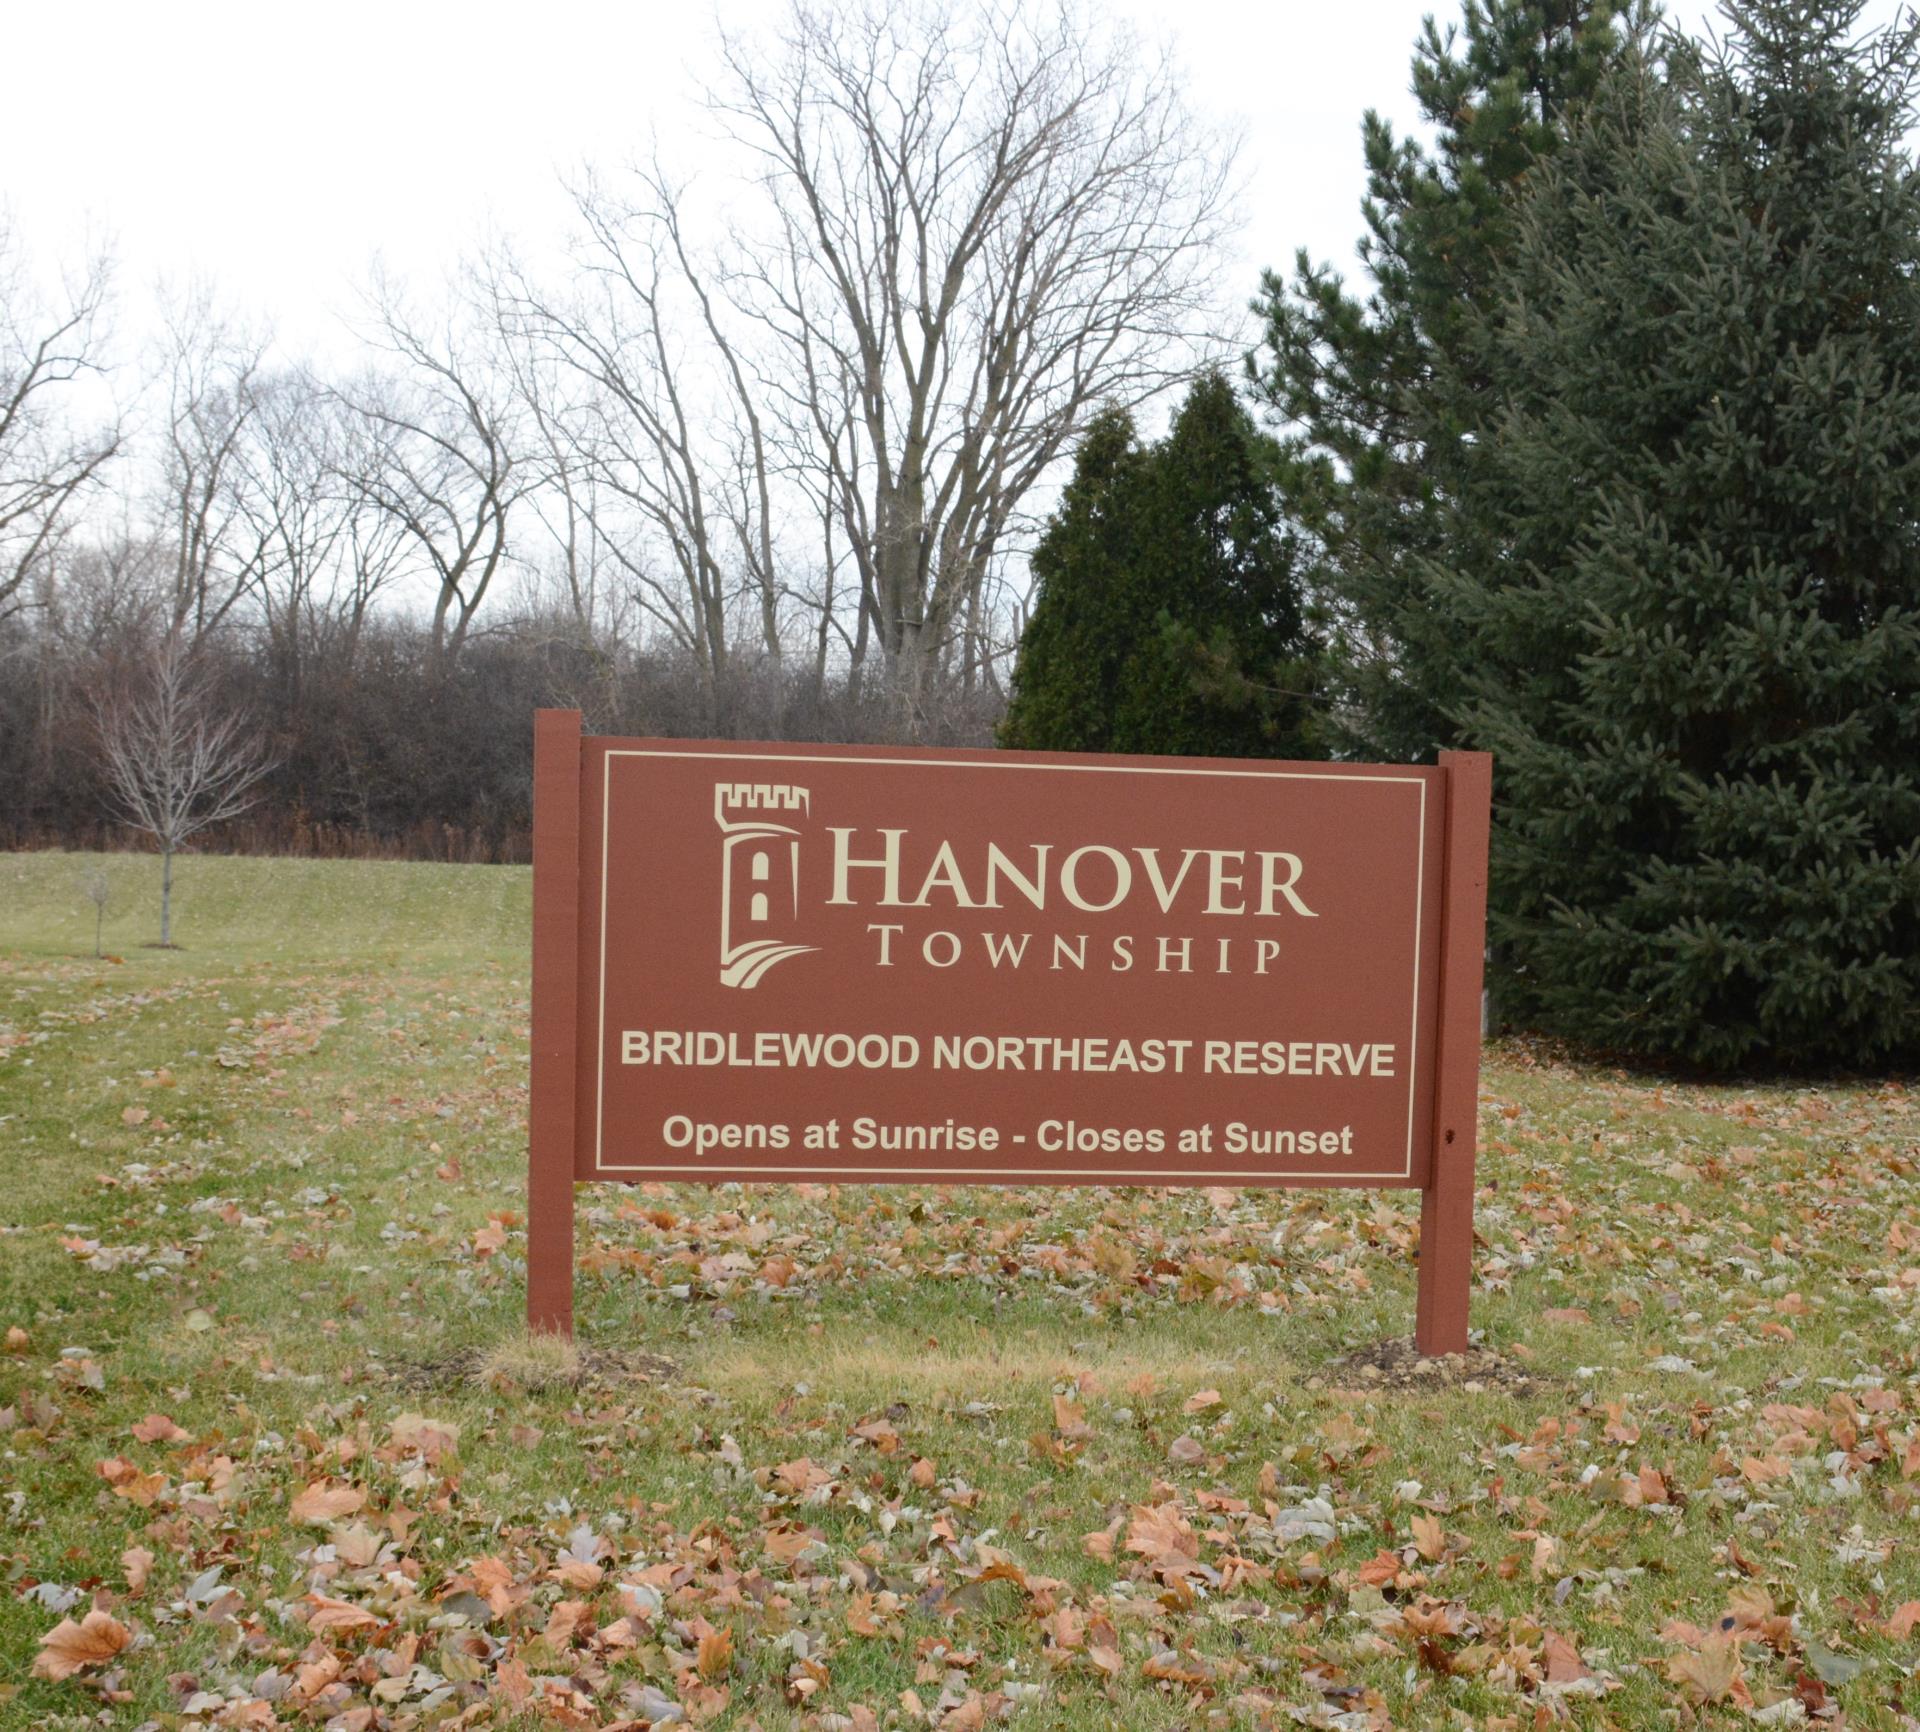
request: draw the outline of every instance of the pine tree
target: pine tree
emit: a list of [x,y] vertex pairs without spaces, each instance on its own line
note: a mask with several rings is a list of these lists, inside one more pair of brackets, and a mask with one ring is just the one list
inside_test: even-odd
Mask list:
[[1039,749],[1275,757],[1317,756],[1322,752],[1313,693],[1316,650],[1298,595],[1295,546],[1280,519],[1272,450],[1227,381],[1211,374],[1193,385],[1165,440],[1143,447],[1128,416],[1110,413],[1095,424],[1077,452],[1074,474],[1032,560],[1036,598],[1016,666],[1012,701],[1000,734],[1003,745]]
[[1435,141],[1430,149],[1400,136],[1374,111],[1362,123],[1367,182],[1360,253],[1373,287],[1362,296],[1302,250],[1291,282],[1267,272],[1256,310],[1265,320],[1265,357],[1255,366],[1256,387],[1285,430],[1283,480],[1289,514],[1316,540],[1318,555],[1306,578],[1335,608],[1347,743],[1393,760],[1428,757],[1457,733],[1446,711],[1455,686],[1454,633],[1427,580],[1427,561],[1444,553],[1449,501],[1466,487],[1473,450],[1460,436],[1478,415],[1478,388],[1461,341],[1470,312],[1495,293],[1512,232],[1512,207],[1531,170],[1555,149],[1570,113],[1619,55],[1622,39],[1615,0],[1469,0],[1457,30],[1426,21],[1412,61],[1412,92]]
[[1719,52],[1671,42],[1662,57],[1636,55],[1607,82],[1527,198],[1500,308],[1477,338],[1476,368],[1496,386],[1476,444],[1485,464],[1451,531],[1453,569],[1433,574],[1473,675],[1459,720],[1497,759],[1495,928],[1509,1009],[1577,1039],[1708,1066],[1862,1067],[1920,1059],[1920,177],[1907,147],[1920,26],[1855,42],[1862,0],[1739,0]]

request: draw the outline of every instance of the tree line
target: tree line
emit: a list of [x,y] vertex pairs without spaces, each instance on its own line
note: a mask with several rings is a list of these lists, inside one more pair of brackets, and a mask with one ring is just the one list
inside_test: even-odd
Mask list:
[[564,258],[529,258],[510,240],[478,245],[434,295],[372,269],[343,363],[298,365],[209,291],[177,294],[143,353],[116,349],[111,263],[90,261],[52,290],[21,235],[0,227],[0,824],[6,840],[96,835],[103,820],[95,712],[169,644],[271,736],[274,760],[254,829],[369,846],[448,844],[490,859],[524,851],[526,707],[533,701],[581,701],[595,725],[691,733],[987,739],[1024,613],[1023,565],[1036,500],[1096,407],[1146,403],[1222,344],[1217,258],[1231,215],[1232,144],[1194,113],[1170,58],[1062,3],[839,0],[793,8],[774,38],[720,36],[702,109],[701,179],[668,157],[580,167],[563,187],[571,228]]

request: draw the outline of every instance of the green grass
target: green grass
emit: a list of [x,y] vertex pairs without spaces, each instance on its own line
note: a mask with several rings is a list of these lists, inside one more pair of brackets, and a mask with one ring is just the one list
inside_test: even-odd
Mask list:
[[[592,1355],[664,1356],[673,1371],[566,1384],[521,1344],[528,876],[518,869],[183,859],[171,952],[151,949],[157,863],[116,855],[104,962],[71,855],[0,856],[0,1332],[20,1330],[0,1368],[0,1726],[644,1724],[670,1704],[715,1726],[1183,1727],[1792,1724],[1801,1712],[1892,1730],[1919,1713],[1920,1424],[1914,1326],[1920,1311],[1920,1106],[1900,1083],[1739,1089],[1676,1086],[1503,1043],[1486,1063],[1475,1325],[1534,1384],[1379,1393],[1328,1364],[1411,1324],[1413,1204],[1404,1194],[641,1187],[580,1193],[580,1342]],[[28,1675],[46,1634],[94,1606],[130,1634],[127,1650],[62,1682]],[[1333,1543],[1271,1520],[1318,1497],[1334,1509]],[[355,1507],[300,1521],[291,1500],[316,1485]],[[137,1593],[125,1558],[153,1555]]]

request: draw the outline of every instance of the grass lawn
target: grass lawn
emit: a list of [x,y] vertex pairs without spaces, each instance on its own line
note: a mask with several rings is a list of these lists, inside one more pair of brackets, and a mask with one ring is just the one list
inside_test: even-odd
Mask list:
[[1406,1194],[640,1186],[581,1193],[581,1364],[521,1340],[529,877],[517,869],[185,859],[177,872],[176,953],[151,950],[157,863],[116,856],[104,963],[72,855],[0,857],[0,1727],[564,1726],[1164,1728],[1915,1725],[1920,1711],[1920,1102],[1905,1084],[1702,1088],[1579,1066],[1523,1043],[1496,1046],[1485,1070],[1475,1320],[1499,1364],[1377,1382],[1343,1356],[1411,1328],[1415,1210]]

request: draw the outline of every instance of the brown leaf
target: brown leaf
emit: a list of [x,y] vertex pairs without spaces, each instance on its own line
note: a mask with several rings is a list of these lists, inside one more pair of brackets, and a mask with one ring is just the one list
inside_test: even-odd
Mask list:
[[1569,1637],[1557,1632],[1547,1632],[1543,1645],[1543,1656],[1546,1667],[1546,1681],[1551,1684],[1569,1684],[1590,1676],[1590,1672],[1581,1657],[1576,1643]]
[[345,1630],[380,1625],[381,1619],[363,1608],[350,1602],[315,1593],[306,1596],[313,1608],[308,1620],[309,1629]]
[[99,1473],[111,1483],[113,1495],[127,1500],[142,1508],[150,1508],[168,1484],[167,1475],[158,1472],[144,1473],[122,1458],[116,1457],[99,1464]]
[[131,1428],[131,1434],[135,1440],[142,1443],[177,1442],[189,1440],[190,1434],[181,1428],[168,1416],[156,1413],[148,1415]]
[[1898,1607],[1889,1618],[1886,1627],[1890,1640],[1905,1641],[1920,1624],[1920,1600],[1910,1600]]
[[1727,1699],[1742,1680],[1743,1667],[1736,1643],[1728,1637],[1709,1637],[1698,1652],[1675,1655],[1667,1662],[1667,1678],[1679,1687],[1687,1701],[1697,1706],[1714,1704]]
[[710,1628],[699,1638],[696,1665],[701,1678],[710,1684],[726,1676],[731,1669],[733,1661],[733,1633],[731,1628]]
[[156,1558],[152,1552],[143,1547],[135,1546],[124,1551],[121,1557],[121,1564],[131,1593],[138,1595],[143,1593]]
[[775,1486],[790,1496],[802,1497],[816,1489],[831,1483],[832,1475],[809,1458],[803,1457],[774,1466],[771,1477]]
[[1445,1554],[1446,1544],[1443,1523],[1437,1518],[1427,1513],[1413,1516],[1410,1526],[1416,1548],[1421,1557],[1430,1562],[1439,1562]]
[[1382,1587],[1392,1583],[1402,1572],[1402,1563],[1399,1554],[1383,1549],[1361,1565],[1356,1573],[1363,1585]]
[[324,1526],[362,1509],[366,1495],[359,1488],[348,1485],[333,1485],[326,1482],[314,1482],[294,1496],[289,1513],[297,1523]]
[[1056,1648],[1066,1651],[1077,1650],[1083,1646],[1086,1638],[1086,1623],[1084,1617],[1070,1606],[1062,1606],[1052,1614],[1040,1621],[1040,1628]]
[[1208,1388],[1196,1392],[1183,1403],[1183,1412],[1193,1414],[1221,1404],[1223,1399],[1218,1389]]
[[[1126,1549],[1142,1556],[1156,1559],[1172,1556],[1197,1557],[1198,1541],[1178,1503],[1169,1502],[1156,1505],[1133,1506],[1125,1538]],[[1093,1536],[1088,1536],[1087,1546],[1091,1551]]]
[[81,1670],[103,1663],[126,1648],[132,1638],[129,1629],[109,1614],[96,1610],[88,1612],[79,1623],[67,1618],[41,1639],[41,1647],[31,1667],[34,1676],[56,1682],[69,1678]]

